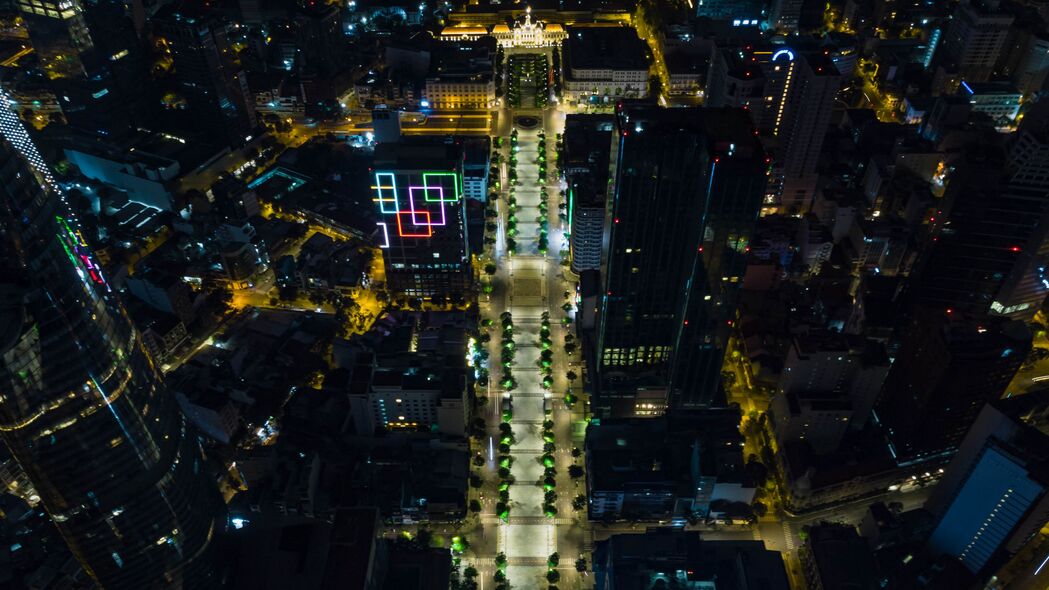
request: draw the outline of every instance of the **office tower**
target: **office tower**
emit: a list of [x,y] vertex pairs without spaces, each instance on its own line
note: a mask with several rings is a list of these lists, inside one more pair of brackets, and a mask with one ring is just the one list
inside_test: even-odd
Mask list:
[[832,60],[822,53],[795,53],[787,48],[774,54],[771,64],[774,73],[783,74],[782,98],[775,115],[772,132],[776,139],[774,176],[779,204],[786,211],[807,211],[811,206],[818,180],[817,167],[825,135],[828,129],[834,101],[841,82],[841,76]]
[[33,47],[48,78],[78,77],[86,75],[87,67],[84,62],[91,59],[90,55],[93,51],[93,40],[88,29],[83,6],[79,1],[19,0],[18,5],[26,24]]
[[991,313],[1025,321],[1031,320],[1038,311],[1049,292],[1049,190],[1049,104],[1036,104],[1026,114],[1008,149],[1009,157],[1005,172],[1008,177],[1006,184],[1008,193],[1019,200],[1018,205],[1025,205],[1020,218],[1025,222],[1033,222],[1034,226],[1024,240],[1015,244],[1020,248],[1015,261],[990,305]]
[[326,78],[335,75],[338,71],[345,43],[345,37],[342,27],[341,12],[338,6],[311,1],[299,2],[298,10],[299,14],[296,18],[297,29],[298,65],[301,72]]
[[736,24],[745,20],[758,23],[762,15],[763,2],[752,0],[696,0],[696,16],[719,20],[732,21]]
[[890,369],[874,410],[874,416],[886,434],[891,452],[900,465],[943,462],[956,451],[959,443],[985,404],[1001,397],[1031,348],[1031,336],[1023,322],[998,319],[971,320],[953,317],[961,314],[924,311],[917,314]]
[[1012,75],[1012,81],[1024,96],[1029,96],[1040,91],[1044,87],[1049,68],[1049,36],[1044,33],[1039,33],[1028,36],[1025,43],[1025,48],[1017,66]]
[[774,138],[782,124],[784,111],[781,107],[787,100],[787,92],[792,86],[786,83],[795,80],[793,67],[796,53],[793,49],[765,44],[722,48],[713,51],[706,93],[708,107],[732,107],[747,108],[759,132],[769,145],[775,145]]
[[614,122],[611,115],[583,115],[573,114],[566,117],[563,136],[564,148],[562,167],[567,185],[567,228],[570,238],[571,270],[576,273],[600,268],[603,244],[605,212],[609,182],[609,160]]
[[797,31],[800,17],[802,12],[803,0],[772,0],[768,20],[768,27],[786,33]]
[[984,82],[991,78],[1004,46],[1014,19],[1012,14],[998,11],[998,0],[989,0],[982,2],[975,0],[971,2],[963,2],[958,5],[944,34],[942,49],[944,67],[969,82]]
[[164,6],[154,19],[156,33],[166,41],[173,60],[176,78],[188,103],[193,122],[200,134],[209,139],[217,137],[219,142],[228,145],[238,145],[247,141],[256,125],[254,104],[249,95],[245,74],[233,61],[234,51],[227,39],[224,25],[203,6],[192,6],[188,3]]
[[472,271],[468,249],[462,183],[463,151],[459,143],[448,143],[443,140],[418,139],[394,144],[379,144],[375,150],[373,189],[378,209],[379,226],[388,288],[394,293],[414,297],[463,295],[472,282]]
[[50,88],[58,98],[64,115],[71,126],[104,136],[119,136],[135,124],[142,125],[149,114],[149,79],[138,34],[123,2],[115,0],[80,1],[20,0],[19,7]]
[[[938,314],[950,310],[955,313],[962,312],[981,317],[993,309],[1005,313],[1004,303],[995,304],[1000,289],[1014,270],[1021,267],[1027,254],[1037,255],[1037,245],[1032,243],[1046,229],[1039,226],[1046,200],[1044,184],[1027,181],[1025,172],[1012,184],[1002,171],[1008,165],[997,150],[971,151],[970,155],[955,166],[944,195],[929,220],[931,229],[908,285],[919,305]],[[1037,159],[1023,166],[1037,166]]]
[[80,564],[102,588],[118,589],[214,587],[213,569],[207,559],[211,540],[221,527],[222,502],[208,474],[201,450],[143,346],[58,196],[44,188],[11,143],[25,145],[24,129],[10,127],[2,117],[5,140],[0,143],[0,230],[0,265],[3,271],[0,289],[0,436],[33,484],[44,506]]
[[717,107],[727,106],[747,108],[758,130],[774,155],[773,177],[768,190],[767,205],[778,205],[786,211],[802,212],[810,209],[818,179],[816,170],[825,135],[829,127],[834,101],[842,78],[829,53],[800,51],[787,47],[765,46],[748,46],[744,48],[719,49],[713,52],[710,75],[707,88],[708,106]]
[[1008,399],[986,405],[962,442],[959,451],[946,469],[944,477],[934,490],[926,505],[938,521],[929,541],[930,549],[937,555],[947,555],[957,559],[973,573],[992,570],[1026,544],[1049,520],[1049,439],[1048,435],[1018,420]]
[[765,190],[767,162],[746,111],[731,109],[665,109],[621,106],[617,111],[612,159],[616,164],[606,228],[608,243],[600,268],[605,293],[600,305],[594,362],[597,388],[595,411],[615,415],[633,415],[642,396],[649,406],[674,405],[684,407],[709,405],[717,394],[722,356],[730,324],[735,318],[735,301],[743,273],[748,242]]

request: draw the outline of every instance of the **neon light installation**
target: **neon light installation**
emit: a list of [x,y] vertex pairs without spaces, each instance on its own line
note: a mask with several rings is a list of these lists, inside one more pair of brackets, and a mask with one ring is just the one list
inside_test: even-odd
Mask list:
[[777,61],[780,57],[785,56],[787,57],[788,61],[794,61],[795,57],[794,53],[789,49],[781,49],[776,52],[772,55],[771,61],[773,62]]
[[[430,171],[419,173],[401,173],[402,183],[399,187],[397,173],[390,171],[377,171],[375,175],[375,184],[371,187],[375,192],[374,199],[384,220],[376,223],[382,227],[384,241],[380,248],[388,248],[390,244],[390,226],[395,224],[399,238],[429,238],[434,236],[434,228],[447,225],[449,218],[445,208],[450,205],[454,207],[462,199],[462,179],[457,172]],[[416,181],[421,177],[421,185],[409,183],[406,187],[402,181],[406,176]]]
[[111,292],[110,287],[103,277],[101,269],[93,259],[88,246],[79,232],[73,230],[65,218],[56,216],[60,229],[57,235],[59,241],[81,278],[85,280],[89,277],[92,282],[105,288],[106,292]]

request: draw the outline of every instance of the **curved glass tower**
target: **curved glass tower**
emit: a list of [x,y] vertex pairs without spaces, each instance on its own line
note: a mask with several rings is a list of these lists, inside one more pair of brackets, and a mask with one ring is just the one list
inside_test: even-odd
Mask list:
[[3,137],[0,141],[0,435],[36,488],[44,506],[80,563],[103,589],[215,588],[208,548],[222,524],[222,501],[205,468],[204,458],[173,397],[166,392],[158,374],[118,300],[105,281],[58,195],[40,183],[50,181],[34,149],[27,153],[23,128],[14,129],[0,116]]

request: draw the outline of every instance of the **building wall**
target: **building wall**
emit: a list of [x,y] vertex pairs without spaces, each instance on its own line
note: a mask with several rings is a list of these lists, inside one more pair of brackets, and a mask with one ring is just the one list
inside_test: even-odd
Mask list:
[[837,449],[842,438],[848,430],[854,412],[847,403],[847,399],[831,408],[821,408],[800,394],[797,401],[798,411],[792,413],[789,399],[791,394],[781,393],[773,398],[770,406],[769,417],[780,445],[788,441],[804,440],[810,444],[814,452],[818,454],[830,453]]
[[491,108],[495,103],[495,86],[494,81],[482,82],[468,82],[453,79],[446,81],[431,78],[426,81],[425,97],[434,108]]
[[643,98],[648,96],[648,70],[620,70],[572,68],[564,80],[564,88],[569,95],[584,100],[592,96],[606,96],[610,99],[627,98]]
[[604,228],[604,208],[576,206],[572,208],[571,233],[570,245],[571,249],[571,268],[573,272],[579,273],[585,270],[596,270],[600,269],[602,250],[602,240]]
[[959,490],[930,538],[930,546],[936,553],[957,557],[968,570],[975,572],[981,570],[1008,538],[1010,533],[1045,491],[1045,487],[1029,477],[1026,467],[1008,453],[996,446],[988,446],[973,466],[968,479]]
[[956,66],[961,77],[970,82],[983,82],[991,78],[1008,35],[1010,26],[1015,18],[1010,14],[997,14],[987,13],[971,5],[961,4],[955,11],[945,34],[943,49],[946,58]]

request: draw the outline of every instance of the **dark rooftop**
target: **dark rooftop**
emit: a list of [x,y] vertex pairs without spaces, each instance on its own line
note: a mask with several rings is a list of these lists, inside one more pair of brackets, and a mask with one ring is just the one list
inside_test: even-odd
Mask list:
[[673,588],[707,587],[707,583],[716,582],[717,590],[786,590],[790,588],[782,556],[778,552],[767,550],[762,541],[704,541],[699,533],[668,529],[651,529],[644,534],[618,534],[596,544],[593,555],[595,576],[608,583],[597,586],[621,590],[645,590],[662,587]]
[[565,70],[582,69],[647,70],[649,66],[648,48],[633,29],[628,27],[570,27],[568,31],[569,35],[565,49]]

